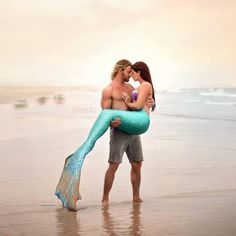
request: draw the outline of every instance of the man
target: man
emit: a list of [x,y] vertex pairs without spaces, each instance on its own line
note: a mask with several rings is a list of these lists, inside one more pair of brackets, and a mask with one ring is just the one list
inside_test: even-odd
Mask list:
[[[120,122],[119,118],[115,119],[117,120],[111,122],[110,135],[110,141],[109,166],[106,172],[104,180],[104,187],[102,201],[103,205],[105,206],[109,204],[109,194],[114,180],[115,174],[122,160],[123,155],[125,151],[131,164],[131,179],[133,194],[133,202],[141,202],[140,193],[141,173],[141,169],[143,158],[142,147],[140,137],[137,135],[130,135],[119,130],[115,127],[119,126]],[[119,60],[115,65],[112,74],[112,80],[110,84],[106,87],[104,89],[102,93],[101,104],[102,109],[106,109],[129,110],[123,99],[121,94],[126,93],[130,95],[134,87],[128,83],[129,81],[131,70],[131,63],[127,60]],[[152,100],[150,106],[152,106],[153,104]]]

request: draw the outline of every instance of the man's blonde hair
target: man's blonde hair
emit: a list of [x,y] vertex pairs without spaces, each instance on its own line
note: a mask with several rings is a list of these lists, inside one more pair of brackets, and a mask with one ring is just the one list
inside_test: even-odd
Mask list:
[[131,66],[132,65],[131,62],[125,59],[121,59],[123,60],[119,60],[115,65],[111,75],[111,79],[113,80],[115,76],[116,76],[119,71],[120,70],[124,70],[127,66]]

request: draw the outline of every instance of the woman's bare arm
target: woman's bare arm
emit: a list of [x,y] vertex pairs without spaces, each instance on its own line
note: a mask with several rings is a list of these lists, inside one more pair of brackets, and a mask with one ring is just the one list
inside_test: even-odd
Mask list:
[[139,88],[139,92],[137,101],[131,102],[131,101],[130,97],[126,94],[123,94],[123,97],[127,106],[132,110],[139,110],[143,108],[144,107],[148,97],[150,94],[152,88],[150,83],[147,82],[143,82],[140,86]]

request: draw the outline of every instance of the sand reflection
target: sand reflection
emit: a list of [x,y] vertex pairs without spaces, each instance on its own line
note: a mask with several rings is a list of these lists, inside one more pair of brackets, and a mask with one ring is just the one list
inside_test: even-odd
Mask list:
[[109,210],[109,206],[105,206],[102,208],[103,222],[103,227],[105,231],[108,235],[118,235],[115,231],[116,225],[115,221],[111,214]]
[[17,100],[14,105],[15,110],[16,109],[20,109],[28,107],[28,101],[26,100]]
[[[53,99],[53,103],[56,104],[63,104],[65,101],[65,96],[62,94],[55,94],[52,99]],[[50,102],[51,99],[49,97],[45,96],[40,96],[42,97],[38,97],[37,100],[38,104],[41,105],[45,105]]]
[[[143,228],[141,220],[141,212],[140,208],[141,204],[139,203],[133,203],[130,210],[129,214],[129,218],[127,220],[127,224],[125,224],[121,223],[121,217],[120,214],[119,214],[115,216],[116,212],[112,213],[112,209],[109,209],[109,206],[105,207],[102,208],[103,220],[103,227],[105,232],[109,235],[120,235],[123,233],[128,233],[128,235],[142,235],[143,229],[142,231]],[[125,220],[125,216],[124,218],[123,220]],[[126,227],[123,226],[125,225]]]
[[48,101],[48,97],[40,97],[36,99],[38,100],[37,101],[39,105],[45,105]]
[[[65,103],[65,96],[61,94],[57,94],[52,97],[54,98],[51,98],[47,96],[42,96],[35,98],[35,102],[36,101],[39,106],[40,104],[40,106],[49,104],[53,102],[54,104],[59,105]],[[14,108],[17,109],[21,109],[26,108],[30,105],[29,104],[27,99],[23,99],[21,100],[17,100],[14,104]]]
[[78,214],[75,212],[68,211],[68,210],[64,208],[61,208],[56,210],[57,226],[57,235],[65,236],[66,235],[80,236],[80,228]]
[[65,101],[65,96],[62,94],[58,94],[54,95],[54,103],[57,104],[63,104]]
[[130,214],[131,224],[129,228],[130,235],[142,235],[142,229],[143,227],[141,221],[141,213],[140,206],[141,208],[141,203],[133,203],[132,207],[130,211]]

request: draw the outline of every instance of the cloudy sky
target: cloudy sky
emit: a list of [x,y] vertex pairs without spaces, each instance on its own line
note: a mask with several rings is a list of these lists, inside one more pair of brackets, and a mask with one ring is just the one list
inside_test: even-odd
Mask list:
[[236,0],[230,0],[145,0],[39,0],[0,0],[0,85],[18,85],[87,86],[102,87],[109,83],[111,70],[117,60],[125,58],[133,62],[143,60],[149,65],[155,86],[161,89],[171,89],[187,87],[236,87]]

